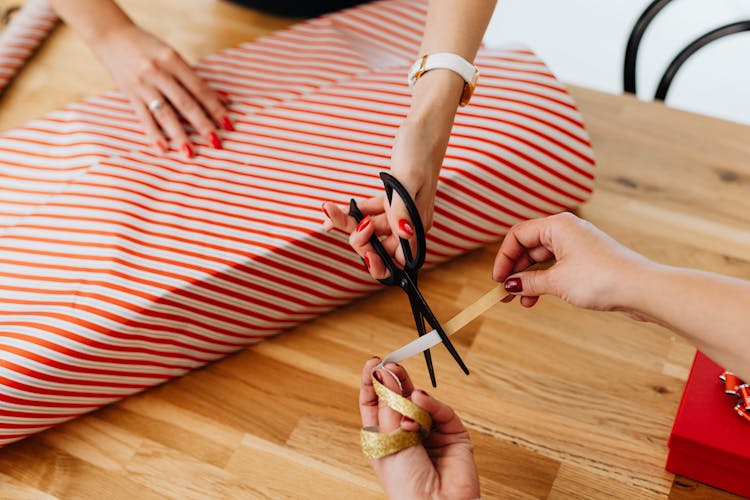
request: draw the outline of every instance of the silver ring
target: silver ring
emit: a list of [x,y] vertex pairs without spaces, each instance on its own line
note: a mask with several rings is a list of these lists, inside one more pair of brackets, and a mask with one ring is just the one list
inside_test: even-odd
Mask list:
[[155,99],[149,102],[148,105],[149,110],[153,113],[156,113],[164,107],[165,103],[163,99],[159,98],[160,99]]

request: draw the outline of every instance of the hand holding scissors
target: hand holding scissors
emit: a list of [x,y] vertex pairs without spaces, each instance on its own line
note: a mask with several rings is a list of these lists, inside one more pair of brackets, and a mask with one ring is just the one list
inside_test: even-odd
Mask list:
[[[426,242],[424,228],[415,204],[405,187],[395,177],[383,171],[380,176],[384,184],[388,203],[392,203],[394,192],[399,196],[404,203],[410,216],[415,237],[415,248],[413,253],[409,240],[399,238],[399,244],[404,256],[404,263],[403,268],[397,266],[386,250],[376,234],[370,237],[369,242],[384,264],[389,274],[379,282],[388,285],[399,285],[408,295],[417,330],[420,336],[426,334],[425,321],[440,335],[443,343],[464,372],[468,374],[468,369],[462,360],[418,288],[417,282],[419,269],[423,266],[426,253]],[[358,208],[356,201],[351,199],[349,215],[361,226],[366,219]],[[432,385],[436,387],[436,381],[430,353],[428,349],[424,353]],[[366,266],[370,264],[365,260]]]

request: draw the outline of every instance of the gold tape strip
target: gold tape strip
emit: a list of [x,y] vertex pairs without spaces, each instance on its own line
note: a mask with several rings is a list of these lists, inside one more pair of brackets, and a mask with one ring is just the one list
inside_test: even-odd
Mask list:
[[373,459],[380,458],[397,453],[404,449],[414,446],[420,443],[420,435],[416,432],[407,432],[400,429],[390,434],[382,434],[378,432],[378,428],[365,428],[361,430],[361,443],[363,454],[367,457]]
[[503,286],[499,286],[492,289],[466,308],[457,314],[443,325],[443,330],[450,336],[465,326],[499,302],[508,295]]
[[[380,458],[397,453],[402,450],[419,444],[421,440],[420,433],[405,431],[399,429],[389,434],[382,434],[377,427],[368,427],[361,430],[361,443],[363,454],[370,459]],[[419,424],[422,434],[426,436],[432,425],[432,419],[429,413],[411,401],[391,390],[381,383],[373,375],[371,379],[376,393],[385,404],[395,411],[410,418]]]
[[377,395],[392,409],[403,415],[408,417],[417,422],[423,430],[430,431],[432,424],[432,419],[429,413],[411,401],[396,393],[391,390],[372,377],[373,386]]

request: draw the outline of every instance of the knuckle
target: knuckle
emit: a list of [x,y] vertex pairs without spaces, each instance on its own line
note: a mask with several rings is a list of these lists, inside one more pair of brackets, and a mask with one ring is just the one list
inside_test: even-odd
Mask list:
[[158,56],[158,60],[166,64],[171,64],[177,62],[180,58],[177,52],[173,48],[169,47],[165,47],[159,52]]
[[149,59],[144,61],[137,72],[137,77],[140,82],[143,83],[150,80],[159,70],[159,66],[157,62],[153,59]]

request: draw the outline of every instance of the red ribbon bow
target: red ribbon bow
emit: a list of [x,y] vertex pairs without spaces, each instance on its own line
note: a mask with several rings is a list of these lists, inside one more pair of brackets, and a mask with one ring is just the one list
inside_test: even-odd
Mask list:
[[719,378],[724,384],[726,394],[736,396],[739,400],[738,404],[734,407],[735,412],[740,416],[750,421],[750,392],[750,386],[737,377],[733,372],[725,371]]

